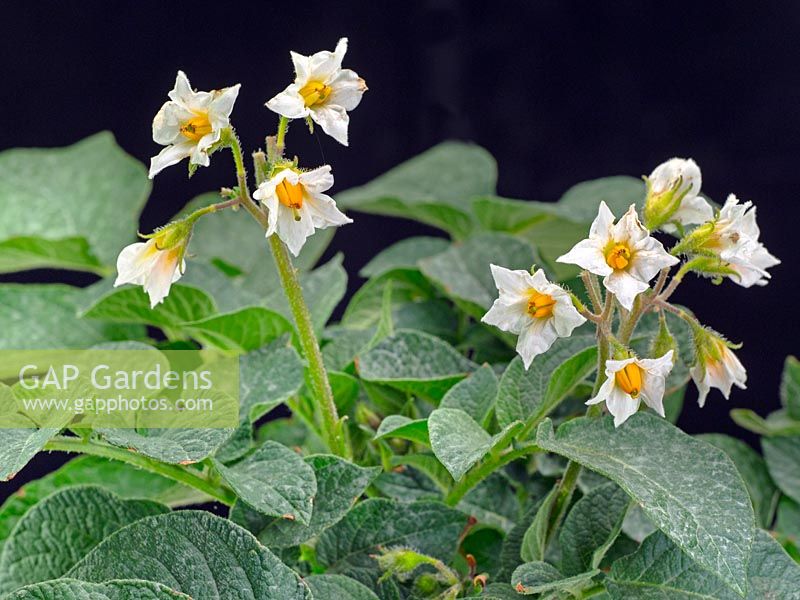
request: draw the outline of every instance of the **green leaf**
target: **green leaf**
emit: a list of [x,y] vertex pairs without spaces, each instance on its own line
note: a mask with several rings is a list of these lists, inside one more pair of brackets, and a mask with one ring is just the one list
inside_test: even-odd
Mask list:
[[578,269],[574,266],[555,263],[555,259],[566,252],[578,241],[586,236],[588,222],[578,222],[565,218],[561,215],[557,204],[495,197],[486,197],[475,200],[472,205],[473,212],[483,227],[490,230],[510,233],[533,244],[543,259],[548,263],[549,269],[562,281],[578,273]]
[[362,584],[355,580],[341,575],[323,574],[319,575],[312,575],[305,578],[305,582],[309,587],[314,595],[314,598],[321,600],[329,599],[354,600],[379,600],[378,596],[371,590]]
[[590,375],[596,369],[596,350],[594,337],[578,333],[568,338],[559,338],[553,345],[548,352],[536,358],[527,371],[518,356],[509,364],[500,381],[495,409],[499,424],[505,425],[516,420],[534,424],[546,417],[573,389]]
[[780,390],[781,401],[791,418],[800,421],[800,361],[793,356],[788,356],[785,361]]
[[451,388],[440,401],[440,408],[448,408],[459,409],[465,412],[477,422],[485,425],[494,405],[497,394],[499,381],[491,366],[483,365],[468,377]]
[[800,541],[800,505],[787,497],[780,497],[777,512],[777,517],[774,529],[781,534],[785,535],[796,542]]
[[487,586],[479,597],[483,600],[519,600],[524,597],[515,591],[511,584],[494,582]]
[[215,314],[216,308],[213,299],[201,289],[180,284],[173,285],[168,296],[163,303],[151,310],[149,296],[139,286],[110,289],[110,282],[100,282],[86,293],[92,298],[82,311],[80,315],[86,318],[121,323],[137,323],[159,327],[177,327],[186,322],[200,320]]
[[770,414],[765,420],[753,411],[748,409],[734,409],[730,411],[731,418],[740,426],[748,430],[763,436],[785,436],[800,435],[800,422],[793,419],[783,410],[776,411]]
[[80,271],[85,271],[105,276],[109,272],[92,253],[87,240],[82,237],[72,237],[50,240],[39,237],[24,236],[11,238],[0,242],[0,273],[10,273],[34,269],[55,268]]
[[215,466],[226,481],[242,500],[263,514],[285,518],[306,525],[310,522],[312,511],[312,502],[318,488],[313,468],[304,462],[298,454],[277,442],[267,441],[253,453],[230,468],[215,460]]
[[245,504],[237,502],[231,513],[231,519],[251,531],[262,543],[272,548],[282,548],[294,546],[304,543],[339,521],[348,511],[379,473],[379,468],[359,466],[332,455],[316,455],[304,459],[306,464],[312,468],[317,482],[317,492],[314,497],[313,510],[309,524],[304,525],[298,521],[291,521],[281,518],[271,518],[254,510]]
[[337,204],[342,207],[363,212],[408,218],[441,228],[457,238],[463,237],[470,232],[473,226],[472,218],[464,207],[469,206],[469,199],[494,193],[497,177],[496,163],[489,153],[477,146],[458,142],[446,142],[434,147],[385,173],[366,185],[345,191],[336,195]]
[[509,269],[522,269],[528,271],[535,263],[541,263],[534,250],[527,242],[506,234],[496,233],[487,233],[471,237],[464,242],[452,244],[448,250],[419,262],[422,273],[440,288],[447,296],[460,303],[465,311],[480,319],[496,298],[498,294],[490,269],[490,264],[501,265]]
[[634,177],[626,176],[612,176],[583,182],[575,185],[568,190],[558,202],[558,212],[564,217],[577,222],[591,223],[597,215],[599,205],[602,200],[607,204],[616,217],[621,217],[631,204],[636,204],[638,208],[642,207],[645,196],[645,187],[643,181]]
[[110,534],[137,520],[148,516],[165,513],[169,510],[166,506],[147,500],[124,500],[98,487],[89,486],[70,488],[57,492],[43,500],[26,513],[19,522],[5,545],[0,564],[0,592],[9,592],[26,585],[59,578],[68,572],[76,562]]
[[[612,566],[606,585],[612,600],[645,600],[667,598],[671,600],[738,600],[742,597],[726,586],[725,582],[709,573],[694,562],[661,532],[657,532],[647,538],[634,554],[618,559]],[[743,574],[749,582],[746,598],[752,600],[795,598],[800,587],[800,568],[766,532],[758,530],[754,540],[750,562]]]
[[514,572],[511,579],[512,586],[520,593],[524,595],[557,593],[562,592],[572,595],[580,592],[580,590],[591,585],[593,577],[600,573],[598,569],[568,577],[564,577],[555,567],[545,562],[537,561],[526,563],[518,567]]
[[747,444],[737,439],[721,434],[705,434],[698,437],[724,451],[733,461],[744,481],[749,493],[757,519],[757,525],[763,528],[769,527],[772,523],[779,495],[779,491],[770,477],[764,459]]
[[398,438],[420,443],[430,447],[430,442],[427,419],[419,419],[413,420],[407,417],[400,415],[388,415],[381,423],[373,439]]
[[205,346],[213,347],[225,352],[242,354],[256,350],[286,333],[293,333],[293,328],[287,319],[278,313],[261,307],[251,307],[232,312],[219,315],[183,324],[181,328],[189,335],[199,341]]
[[576,502],[564,521],[559,537],[559,543],[562,551],[561,570],[565,575],[576,575],[599,567],[604,556],[619,534],[627,510],[631,503],[630,499],[620,487],[613,483],[608,483],[594,488]]
[[733,463],[723,452],[704,442],[692,438],[659,417],[648,413],[638,413],[616,430],[610,417],[600,419],[578,418],[563,424],[555,434],[550,420],[539,425],[536,442],[544,449],[566,457],[613,480],[638,502],[647,516],[697,562],[722,578],[734,589],[744,595],[747,588],[745,574],[755,529],[752,505],[743,483]]
[[392,285],[392,297],[393,313],[408,304],[417,303],[431,299],[435,293],[434,288],[417,269],[394,269],[371,279],[356,292],[348,305],[342,318],[341,324],[352,329],[366,329],[377,325],[380,319],[386,285]]
[[550,540],[547,537],[553,507],[558,497],[558,487],[554,486],[551,490],[538,505],[538,508],[523,536],[521,540],[520,549],[520,557],[527,562],[534,562],[543,560]]
[[191,464],[199,462],[209,456],[232,435],[233,429],[194,428],[176,429],[178,428],[136,430],[132,429],[112,428],[105,429],[101,428],[96,430],[108,442],[113,445],[122,447],[160,461],[172,464]]
[[180,593],[160,584],[141,580],[124,580],[110,581],[103,583],[92,583],[68,579],[60,579],[55,581],[43,582],[23,588],[7,596],[7,600],[192,600],[189,596]]
[[762,447],[770,475],[780,489],[796,502],[800,502],[800,436],[789,436],[787,437],[766,437],[761,439]]
[[373,498],[359,503],[338,523],[321,534],[316,545],[318,561],[328,568],[328,572],[349,575],[366,584],[372,583],[379,573],[377,563],[369,556],[378,552],[378,547],[406,546],[449,563],[455,552],[459,538],[467,524],[467,516],[438,502],[417,502],[405,504],[385,499]]
[[93,252],[105,264],[113,264],[124,244],[134,241],[140,212],[148,198],[151,187],[144,166],[120,149],[110,132],[101,132],[66,148],[35,148],[13,149],[0,153],[0,213],[3,217],[0,227],[0,240],[22,236],[31,236],[53,241],[76,236],[86,237]]
[[508,476],[501,472],[495,471],[467,493],[457,506],[459,510],[474,517],[480,525],[488,526],[507,534],[515,527],[515,523],[519,518],[519,502],[517,496],[517,489]]
[[512,436],[523,426],[518,422],[511,423],[502,431],[494,436],[489,435],[470,415],[460,409],[438,408],[431,413],[428,419],[428,424],[431,446],[436,456],[449,471],[455,481],[460,480],[469,469],[491,451],[499,451],[508,445]]
[[373,483],[374,487],[384,496],[402,502],[411,502],[419,500],[441,500],[442,491],[430,476],[413,467],[404,467],[400,470],[380,473]]
[[198,600],[239,600],[244,597],[272,600],[311,600],[311,595],[298,576],[287,567],[247,531],[225,519],[200,511],[181,511],[142,519],[108,537],[77,564],[69,573],[68,577],[97,582],[111,579],[134,578],[163,583]]
[[[0,339],[0,349],[26,349],[85,348],[104,342],[115,337],[115,330],[106,324],[79,319],[76,315],[84,290],[61,284],[2,284],[0,288],[0,331],[4,332]],[[127,330],[122,334],[134,336],[145,332],[136,330]]]
[[401,330],[391,337],[387,338],[361,357],[358,366],[359,374],[364,381],[387,385],[407,392],[421,395],[438,400],[455,384],[475,369],[476,365],[462,356],[452,347],[438,338],[425,333],[408,330]]
[[253,422],[298,392],[303,384],[303,364],[295,349],[280,340],[240,357],[240,403],[242,420],[248,419]]
[[396,269],[415,269],[419,260],[435,255],[448,249],[450,243],[444,238],[420,236],[403,239],[390,246],[379,253],[359,271],[360,277],[371,278]]
[[[13,416],[16,427],[0,429],[0,481],[9,481],[43,448],[49,439],[56,435],[69,419],[68,415],[53,414],[53,423],[47,423],[48,427],[39,427],[23,415],[19,414]],[[12,389],[0,382],[0,406],[14,406],[16,402]],[[12,419],[12,415],[5,415],[6,420]]]
[[84,455],[71,460],[55,471],[28,483],[7,498],[0,508],[0,543],[5,542],[19,519],[29,511],[31,507],[57,490],[74,486],[96,484],[123,498],[147,499],[173,506],[201,503],[207,499],[205,495],[195,490],[166,478],[120,462],[92,456]]

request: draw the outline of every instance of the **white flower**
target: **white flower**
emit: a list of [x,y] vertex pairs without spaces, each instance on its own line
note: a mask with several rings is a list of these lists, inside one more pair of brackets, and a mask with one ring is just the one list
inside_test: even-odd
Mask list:
[[760,231],[756,222],[756,209],[750,201],[740,204],[735,194],[730,194],[717,219],[714,224],[713,231],[702,245],[703,249],[713,250],[727,266],[737,272],[738,277],[729,277],[732,281],[744,287],[750,287],[754,285],[766,285],[771,275],[765,270],[780,263],[778,259],[769,253],[763,244],[759,242]]
[[267,237],[276,233],[288,247],[294,256],[298,255],[307,238],[319,229],[352,223],[352,220],[339,211],[333,198],[322,193],[332,187],[334,181],[330,166],[326,165],[310,171],[299,171],[289,167],[283,169],[267,181],[260,184],[253,196],[268,209],[268,225]]
[[604,202],[600,202],[598,215],[591,226],[589,238],[579,242],[566,254],[558,258],[558,262],[575,264],[590,272],[604,277],[603,283],[608,290],[616,296],[622,306],[628,310],[632,308],[635,297],[649,287],[649,282],[661,269],[678,263],[678,259],[667,253],[660,242],[652,237],[640,222],[636,213],[635,206],[631,205],[626,214],[615,224],[613,214]]
[[720,390],[725,398],[728,400],[733,384],[742,389],[746,389],[747,374],[745,368],[723,339],[711,332],[702,330],[696,333],[697,361],[690,371],[691,376],[698,389],[698,404],[702,407],[711,388],[716,388]]
[[533,275],[523,270],[511,270],[491,264],[491,270],[499,295],[488,312],[483,316],[482,321],[506,331],[519,335],[516,348],[527,370],[536,356],[547,351],[558,337],[568,337],[574,329],[587,321],[574,306],[569,293],[559,286],[548,281],[542,270],[537,270]]
[[322,51],[310,56],[304,56],[291,51],[291,56],[295,71],[295,81],[265,104],[268,108],[285,117],[293,119],[309,117],[321,126],[324,132],[344,145],[348,145],[348,130],[349,117],[347,112],[356,108],[367,88],[364,81],[354,71],[341,68],[343,58],[347,50],[347,38],[341,38],[338,43],[334,52]]
[[622,360],[607,360],[605,364],[606,379],[595,397],[585,403],[589,405],[605,402],[608,410],[614,417],[614,423],[617,428],[637,411],[642,400],[659,415],[664,417],[663,398],[667,377],[673,367],[673,351],[671,350],[658,359],[639,359],[634,357]]
[[647,215],[650,208],[657,213],[661,210],[661,218],[655,217],[656,221],[670,221],[660,227],[667,231],[676,231],[672,221],[682,225],[699,224],[712,220],[714,216],[714,209],[700,194],[702,176],[698,165],[691,159],[672,158],[656,167],[647,179],[648,187],[648,199],[646,203],[645,214]]
[[221,132],[230,125],[229,118],[240,88],[239,84],[226,88],[209,92],[197,92],[192,89],[187,77],[182,71],[178,71],[174,88],[168,95],[170,99],[160,109],[153,121],[153,138],[155,142],[167,146],[157,156],[152,158],[149,175],[151,179],[163,169],[189,157],[191,164],[209,166],[208,149],[220,140]]
[[173,283],[179,280],[185,270],[185,262],[183,258],[185,251],[185,244],[180,244],[168,249],[160,249],[160,237],[154,237],[145,242],[134,243],[124,248],[120,253],[117,260],[118,275],[114,284],[114,288],[127,283],[143,286],[145,292],[149,295],[152,309],[166,298]]

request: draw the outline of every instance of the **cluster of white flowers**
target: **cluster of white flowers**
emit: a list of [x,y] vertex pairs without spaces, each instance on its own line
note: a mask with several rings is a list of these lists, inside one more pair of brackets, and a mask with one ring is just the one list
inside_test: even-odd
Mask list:
[[[149,177],[153,177],[167,167],[188,158],[191,166],[209,166],[211,154],[225,144],[224,134],[230,131],[230,116],[240,88],[239,84],[210,92],[195,91],[184,73],[179,70],[173,90],[168,93],[169,100],[160,108],[153,121],[153,140],[166,147],[151,162]],[[291,53],[295,71],[295,81],[265,104],[268,108],[288,119],[307,118],[320,125],[323,131],[344,145],[348,144],[348,112],[356,108],[367,88],[363,79],[351,70],[342,68],[342,61],[347,50],[347,38],[341,38],[333,52],[322,51],[309,56]],[[293,163],[286,162],[275,166],[269,179],[259,185],[253,196],[267,212],[268,222],[267,238],[275,233],[297,257],[307,238],[319,229],[353,222],[337,209],[334,199],[323,193],[334,185],[331,168],[327,165],[308,171],[301,170]],[[169,226],[163,231],[185,231],[185,239],[173,239],[170,246],[163,245],[164,234],[155,235],[149,241],[132,244],[123,249],[118,258],[116,286],[128,283],[143,286],[154,307],[166,298],[172,284],[180,278],[185,269],[184,256],[192,228]]]
[[[722,274],[743,287],[766,284],[769,277],[766,269],[780,263],[759,241],[759,231],[750,201],[741,205],[733,194],[718,213],[700,194],[701,171],[693,160],[674,158],[658,166],[647,179],[646,219],[655,227],[670,232],[682,232],[687,225],[698,225],[669,254],[642,223],[634,205],[617,221],[605,202],[601,202],[587,239],[581,241],[556,261],[576,265],[591,274],[601,276],[609,302],[617,302],[627,317],[639,295],[649,290],[653,277],[679,263],[678,253],[702,257],[695,270],[701,274]],[[517,350],[527,370],[536,356],[547,351],[558,337],[566,337],[586,320],[586,309],[565,289],[548,281],[543,271],[511,271],[492,264],[492,271],[499,296],[482,320],[503,330],[519,335]],[[659,357],[642,359],[617,342],[615,356],[605,361],[604,381],[588,404],[605,403],[617,427],[638,410],[642,401],[662,416],[665,383],[674,363],[673,351],[669,350]],[[699,404],[703,405],[710,388],[718,388],[727,399],[732,386],[745,387],[746,372],[727,341],[713,331],[695,324],[693,328],[697,359],[691,369],[691,376],[699,391]]]

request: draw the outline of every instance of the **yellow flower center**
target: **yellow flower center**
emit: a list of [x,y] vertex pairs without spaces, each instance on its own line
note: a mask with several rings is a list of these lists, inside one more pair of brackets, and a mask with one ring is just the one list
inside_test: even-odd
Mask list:
[[207,113],[196,113],[196,115],[182,123],[180,129],[181,134],[187,138],[194,141],[198,141],[204,136],[212,132],[212,127]]
[[615,270],[620,270],[624,269],[629,265],[631,258],[631,252],[628,246],[622,243],[616,243],[606,252],[606,263]]
[[280,202],[289,208],[294,209],[298,209],[302,207],[303,201],[303,191],[301,183],[293,184],[284,179],[276,187],[276,193]]
[[637,398],[641,392],[642,384],[642,369],[634,363],[630,363],[615,374],[615,382],[622,390],[633,398]]
[[528,305],[528,314],[532,317],[540,319],[550,317],[553,313],[553,309],[556,303],[552,296],[538,292],[537,290],[531,290],[529,294]]
[[303,98],[306,107],[309,107],[321,104],[328,98],[332,91],[331,87],[319,81],[311,81],[298,91]]

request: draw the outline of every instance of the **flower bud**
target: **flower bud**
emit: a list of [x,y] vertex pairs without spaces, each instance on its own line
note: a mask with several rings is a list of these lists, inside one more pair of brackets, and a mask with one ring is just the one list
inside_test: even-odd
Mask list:
[[746,390],[747,372],[732,350],[741,346],[731,343],[718,333],[710,329],[696,324],[692,330],[696,354],[696,362],[689,372],[698,389],[698,404],[702,407],[709,392],[712,387],[719,389],[727,400],[733,385]]
[[662,311],[659,316],[659,331],[653,339],[650,350],[650,356],[664,356],[668,351],[673,351],[672,358],[674,366],[678,357],[678,344],[668,327],[665,315]]
[[[701,172],[696,163],[691,159],[673,158],[659,165],[649,176],[644,178],[647,188],[644,212],[645,226],[651,230],[657,229],[666,223],[673,220],[683,224],[697,222],[697,216],[691,213],[676,215],[681,209],[688,211],[692,209],[691,205],[698,199],[701,183]],[[699,201],[703,206],[706,202],[700,198]],[[685,199],[687,206],[681,207]],[[700,211],[704,212],[705,206]]]

